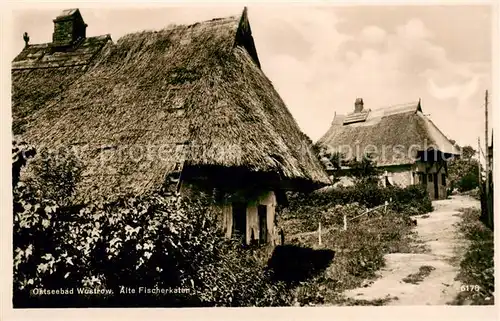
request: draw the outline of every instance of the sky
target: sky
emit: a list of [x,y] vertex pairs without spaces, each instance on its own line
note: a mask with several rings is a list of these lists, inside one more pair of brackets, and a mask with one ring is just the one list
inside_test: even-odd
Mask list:
[[[446,136],[462,145],[477,146],[477,136],[484,137],[484,102],[485,90],[492,91],[492,9],[486,5],[404,6],[264,5],[248,5],[249,19],[261,66],[286,104],[302,130],[315,142],[327,131],[335,114],[345,114],[353,111],[355,98],[363,98],[365,108],[375,109],[387,106],[421,100],[423,112],[437,125]],[[219,17],[242,14],[243,4],[202,7],[198,5],[180,7],[94,8],[81,6],[80,10],[87,25],[87,36],[110,34],[114,42],[127,33],[145,30],[158,30],[173,24],[187,24]],[[28,32],[31,44],[51,42],[54,18],[66,7],[52,8],[44,10],[18,10],[13,13],[12,44],[12,60],[24,47],[23,32]]]

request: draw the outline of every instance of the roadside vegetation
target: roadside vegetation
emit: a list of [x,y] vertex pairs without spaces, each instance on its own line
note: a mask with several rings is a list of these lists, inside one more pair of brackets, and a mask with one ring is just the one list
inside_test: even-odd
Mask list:
[[466,252],[460,263],[460,271],[457,278],[462,284],[461,291],[457,297],[451,304],[456,305],[494,305],[494,245],[493,232],[480,221],[480,217],[481,213],[479,209],[470,208],[462,209],[462,219],[459,225],[459,229],[469,242]]
[[[384,255],[388,253],[424,253],[427,249],[416,241],[412,228],[415,223],[411,216],[432,211],[432,205],[425,190],[418,186],[412,186],[407,188],[393,187],[384,188],[377,185],[375,179],[365,178],[360,174],[354,186],[332,188],[328,188],[304,195],[296,194],[289,197],[290,204],[284,211],[280,224],[284,229],[287,243],[318,249],[328,249],[335,253],[330,265],[320,273],[309,279],[301,282],[295,290],[295,305],[381,305],[398,298],[386,298],[373,301],[346,299],[342,294],[345,290],[369,285],[377,276],[377,271],[384,266]],[[364,172],[369,176],[375,175],[373,170],[362,167]],[[319,244],[318,228],[321,223],[321,244]],[[375,207],[379,208],[362,216],[367,210]],[[345,215],[348,229],[344,230],[344,216]],[[386,208],[385,202],[393,199]]]

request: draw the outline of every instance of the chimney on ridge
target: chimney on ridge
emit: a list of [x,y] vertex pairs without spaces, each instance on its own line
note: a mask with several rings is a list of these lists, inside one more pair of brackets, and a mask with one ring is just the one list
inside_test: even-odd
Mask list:
[[363,104],[364,106],[363,99],[361,98],[357,98],[355,101],[354,105],[355,107],[354,112],[357,113],[361,112],[363,109]]
[[53,20],[54,24],[53,41],[53,45],[58,46],[68,46],[73,44],[77,41],[86,37],[86,30],[87,24],[85,24],[81,15],[79,9],[69,9],[62,11],[62,13]]

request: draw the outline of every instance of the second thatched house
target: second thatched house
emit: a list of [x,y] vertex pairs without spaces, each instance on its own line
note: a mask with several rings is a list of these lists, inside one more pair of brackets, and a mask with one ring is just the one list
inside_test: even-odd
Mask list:
[[316,144],[323,156],[323,160],[330,174],[335,173],[344,178],[348,176],[349,168],[344,166],[335,166],[325,155],[336,155],[345,161],[354,160],[358,161],[365,156],[371,157],[382,174],[380,178],[382,185],[393,185],[406,186],[416,184],[425,185],[432,199],[442,199],[447,197],[446,181],[447,175],[447,160],[459,155],[459,151],[437,127],[432,121],[423,114],[420,100],[412,103],[397,105],[375,110],[365,109],[363,100],[359,97],[355,102],[353,112],[348,115],[335,115],[331,127]]
[[285,190],[310,190],[329,183],[328,176],[310,147],[307,137],[303,134],[282,100],[262,71],[245,9],[240,17],[221,18],[190,25],[173,26],[159,31],[146,31],[125,35],[115,43],[107,36],[86,38],[85,25],[78,9],[66,10],[54,20],[53,43],[32,45],[28,44],[12,63],[14,132],[27,142],[39,147],[75,149],[85,166],[84,177],[77,190],[77,199],[82,202],[115,198],[125,195],[139,195],[153,191],[166,190],[188,193],[195,190],[204,190],[219,199],[223,227],[228,238],[238,233],[248,244],[253,238],[263,244],[275,241],[275,211]]

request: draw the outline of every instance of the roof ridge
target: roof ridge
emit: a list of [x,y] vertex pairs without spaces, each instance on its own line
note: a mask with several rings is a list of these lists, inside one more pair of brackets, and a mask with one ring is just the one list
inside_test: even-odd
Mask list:
[[170,31],[182,28],[190,28],[199,25],[208,23],[219,22],[225,20],[229,21],[234,20],[234,22],[238,22],[240,18],[240,16],[236,15],[232,15],[230,16],[220,17],[209,19],[203,21],[199,21],[192,23],[179,23],[181,24],[173,23],[169,24],[166,26],[162,28],[156,29],[145,29],[138,31],[128,33],[122,36],[123,37],[129,35],[136,34],[144,32],[151,32]]
[[[108,34],[97,36],[87,37],[75,43],[71,53],[58,56],[54,56],[53,48],[50,43],[44,44],[29,45],[22,50],[14,59],[11,63],[11,70],[37,69],[82,66],[89,65],[95,57],[104,47],[108,42],[112,41],[111,36]],[[66,58],[71,56],[71,59]]]
[[[53,42],[51,40],[50,42],[36,43],[30,44],[26,47],[21,50],[21,53],[24,49],[29,48],[46,48],[50,47]],[[100,39],[98,38],[104,39],[108,38],[111,39],[111,34],[107,33],[107,34],[98,35],[94,36],[88,36],[80,40],[80,41],[84,41],[88,39]]]
[[128,32],[129,33],[124,34],[115,41],[118,42],[129,37],[141,34],[149,34],[167,32],[173,32],[184,29],[189,29],[199,25],[205,25],[209,23],[215,23],[219,22],[228,23],[228,22],[235,23],[236,27],[237,27],[240,20],[240,17],[236,15],[229,16],[209,19],[192,23],[178,24],[173,23],[169,24],[164,27],[157,29],[146,29]]
[[[374,112],[389,109],[393,109],[405,107],[413,107],[417,108],[419,103],[420,103],[420,100],[413,100],[402,103],[394,104],[390,105],[386,105],[373,108],[367,108],[362,110],[361,113],[366,112]],[[356,112],[348,112],[346,113],[337,113],[334,118],[340,116],[348,116],[353,114]]]
[[387,105],[382,106],[384,107],[379,107],[373,109],[375,110],[388,109],[402,107],[407,107],[415,105],[416,108],[419,102],[418,100],[411,100],[413,101],[409,101],[402,103]]

